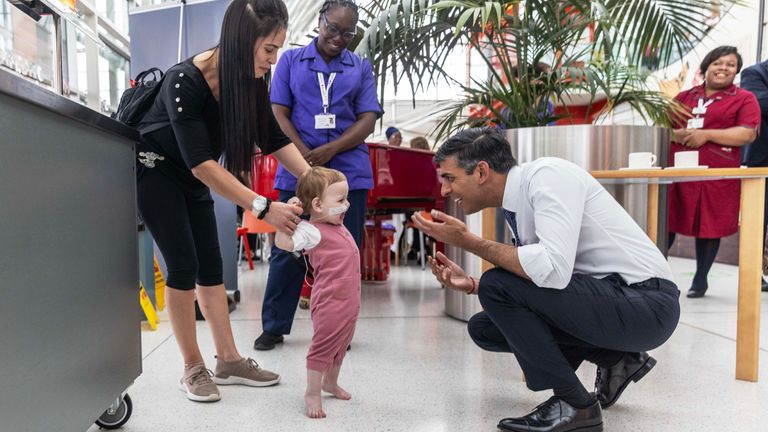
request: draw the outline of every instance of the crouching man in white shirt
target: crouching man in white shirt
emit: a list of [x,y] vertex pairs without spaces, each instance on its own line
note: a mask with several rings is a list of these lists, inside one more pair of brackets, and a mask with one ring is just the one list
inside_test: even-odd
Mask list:
[[[553,389],[554,396],[524,417],[502,419],[497,427],[507,431],[602,431],[602,409],[613,405],[630,382],[639,381],[657,362],[645,352],[660,346],[671,336],[679,320],[679,292],[665,258],[637,224],[615,200],[588,172],[565,160],[545,157],[519,167],[504,136],[490,128],[463,130],[440,146],[434,158],[442,179],[442,195],[456,200],[467,215],[488,208],[500,208],[515,239],[510,245],[480,238],[467,230],[464,222],[433,210],[434,223],[414,215],[417,227],[438,240],[461,248],[497,265],[476,280],[441,253],[429,262],[435,277],[448,288],[478,295],[484,310],[471,318],[467,327],[473,340],[484,350],[513,353],[525,374],[527,386],[534,391]],[[595,394],[589,394],[574,372],[585,359],[598,366]]]

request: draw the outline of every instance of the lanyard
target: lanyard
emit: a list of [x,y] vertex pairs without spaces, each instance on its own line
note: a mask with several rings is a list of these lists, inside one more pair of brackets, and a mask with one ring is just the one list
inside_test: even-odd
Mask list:
[[704,99],[699,97],[698,102],[698,106],[694,109],[693,113],[697,116],[705,114],[708,106],[712,104],[717,98],[708,99],[706,103],[704,103]]
[[322,100],[324,113],[328,113],[329,101],[329,90],[333,83],[336,75],[335,71],[329,75],[329,80],[326,87],[325,79],[321,71],[317,73],[319,83]]

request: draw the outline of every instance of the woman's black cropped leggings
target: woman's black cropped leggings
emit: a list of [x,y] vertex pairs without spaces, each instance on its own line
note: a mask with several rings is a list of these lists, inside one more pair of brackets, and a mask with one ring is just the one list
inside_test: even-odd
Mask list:
[[182,290],[193,290],[196,285],[211,286],[223,284],[222,260],[219,246],[213,200],[208,188],[185,188],[172,180],[158,169],[143,169],[137,183],[138,208],[145,223],[164,257],[167,267],[167,285],[172,288]]

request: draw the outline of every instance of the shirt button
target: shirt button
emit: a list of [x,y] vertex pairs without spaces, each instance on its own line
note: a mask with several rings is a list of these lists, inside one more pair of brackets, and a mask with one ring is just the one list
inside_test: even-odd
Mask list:
[[184,73],[179,73],[179,77],[183,77],[184,75]]
[[178,112],[182,112],[183,108],[182,110],[182,107],[179,107],[178,110]]
[[176,97],[175,100],[177,103],[180,102],[180,97]]
[[176,83],[178,84],[175,84],[175,88],[178,88],[176,89],[180,88],[180,84]]

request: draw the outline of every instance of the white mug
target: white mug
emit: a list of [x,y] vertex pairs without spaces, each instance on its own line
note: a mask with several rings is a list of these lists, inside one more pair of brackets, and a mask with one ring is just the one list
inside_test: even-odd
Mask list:
[[699,164],[699,151],[683,151],[675,153],[674,158],[674,167],[697,167]]
[[629,154],[628,165],[629,168],[649,168],[653,166],[656,161],[656,157],[653,153],[649,152],[636,152]]

